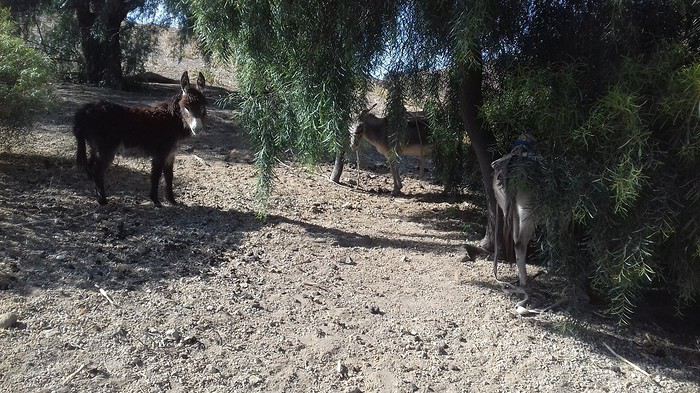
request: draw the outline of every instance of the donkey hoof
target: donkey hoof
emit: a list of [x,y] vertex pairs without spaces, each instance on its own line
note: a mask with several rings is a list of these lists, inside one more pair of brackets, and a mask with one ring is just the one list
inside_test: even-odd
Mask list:
[[103,206],[107,204],[108,202],[107,198],[105,197],[99,197],[97,198],[98,204]]
[[391,193],[391,195],[396,197],[397,196],[402,196],[403,194],[403,192],[399,189],[394,189]]

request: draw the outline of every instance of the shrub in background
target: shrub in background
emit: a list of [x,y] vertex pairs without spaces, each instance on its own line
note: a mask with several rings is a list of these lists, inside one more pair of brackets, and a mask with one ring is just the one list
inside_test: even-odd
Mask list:
[[549,264],[571,276],[589,278],[593,288],[610,301],[610,312],[625,322],[630,319],[645,289],[666,289],[675,296],[678,308],[695,302],[700,293],[700,106],[700,64],[691,53],[679,47],[667,47],[651,57],[624,59],[596,89],[601,93],[595,97],[586,85],[590,70],[579,64],[566,66],[557,71],[521,69],[504,80],[498,94],[491,94],[484,107],[484,117],[500,138],[503,151],[522,129],[529,129],[543,143],[538,147],[545,158],[545,174],[538,185],[540,213],[543,217],[543,255]]
[[35,115],[45,110],[50,99],[52,72],[50,62],[35,50],[27,47],[22,39],[15,35],[15,27],[6,9],[0,9],[0,124],[7,126],[19,126],[27,124]]

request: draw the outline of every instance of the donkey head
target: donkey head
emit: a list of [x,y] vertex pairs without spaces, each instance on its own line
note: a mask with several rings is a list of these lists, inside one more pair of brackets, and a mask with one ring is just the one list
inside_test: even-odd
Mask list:
[[203,122],[206,117],[206,99],[203,94],[203,90],[205,86],[205,79],[201,71],[198,75],[196,83],[196,87],[191,87],[188,74],[186,70],[181,77],[181,82],[182,94],[178,102],[183,122],[190,130],[192,135],[196,135],[197,132],[203,128]]
[[357,122],[354,127],[354,129],[351,133],[351,149],[356,150],[363,136],[365,131],[366,123],[371,115],[370,111],[377,105],[376,103],[369,108],[361,111],[358,116]]

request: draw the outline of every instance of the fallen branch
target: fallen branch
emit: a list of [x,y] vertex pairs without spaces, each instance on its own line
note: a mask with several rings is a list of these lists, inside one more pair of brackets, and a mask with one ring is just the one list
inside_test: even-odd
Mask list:
[[71,380],[84,369],[89,365],[89,362],[82,364],[79,368],[72,373],[65,377],[61,384],[63,385],[67,384]]
[[602,343],[608,351],[609,351],[616,357],[620,360],[627,364],[637,371],[646,376],[650,378],[656,383],[658,384],[658,382],[653,379],[652,375],[647,372],[635,364],[618,354],[608,345],[604,342],[602,342]]
[[318,284],[311,282],[306,281],[302,283],[304,285],[312,287],[323,290],[327,292],[330,292],[330,290]]

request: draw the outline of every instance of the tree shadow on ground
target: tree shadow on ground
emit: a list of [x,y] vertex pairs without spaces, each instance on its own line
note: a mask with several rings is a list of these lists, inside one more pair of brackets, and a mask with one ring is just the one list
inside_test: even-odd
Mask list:
[[[447,206],[437,206],[430,209],[425,209],[418,211],[411,215],[404,217],[406,220],[424,225],[438,231],[449,233],[458,232],[465,241],[473,241],[480,240],[484,233],[485,229],[486,218],[484,210],[478,204],[472,203],[460,203]],[[411,197],[417,200],[430,203],[451,202],[450,198],[437,194],[417,194]],[[467,194],[462,200],[469,202],[477,198]]]
[[[0,285],[20,292],[33,287],[90,287],[97,284],[102,286],[135,289],[146,283],[188,276],[207,276],[232,251],[236,250],[244,232],[256,230],[262,225],[251,212],[225,211],[206,206],[179,206],[157,209],[149,202],[139,205],[120,197],[120,202],[99,206],[89,191],[89,183],[83,174],[78,172],[69,160],[63,158],[1,154],[0,159],[0,178],[4,186],[0,193],[0,207],[4,219],[0,223],[0,239],[3,243],[1,274],[5,279]],[[115,166],[110,171],[110,179],[142,177],[147,185],[147,176],[123,167]],[[129,193],[136,192],[129,186]]]
[[[588,345],[595,352],[619,361],[602,343],[609,345],[615,352],[653,375],[653,368],[661,366],[664,370],[662,377],[682,381],[697,382],[700,378],[700,370],[692,365],[700,365],[700,348],[698,348],[697,333],[700,329],[700,316],[694,314],[682,319],[673,315],[666,302],[655,307],[646,307],[637,317],[630,327],[620,327],[614,318],[605,318],[596,305],[576,303],[563,305],[563,309],[556,309],[550,312],[525,318],[548,333],[564,337],[569,337]],[[553,295],[566,285],[560,280],[546,276],[532,281],[529,289],[531,296],[530,307],[543,308],[559,300],[558,295]],[[506,297],[499,285],[493,281],[471,280],[464,283],[491,290]],[[552,313],[564,314],[570,318],[551,318]],[[505,274],[503,279],[516,279],[516,275]],[[650,377],[650,385],[657,384]],[[636,372],[629,368],[625,368],[631,372]]]
[[0,224],[0,239],[4,246],[0,271],[0,287],[23,292],[35,287],[55,288],[99,286],[135,290],[148,283],[190,276],[207,276],[235,253],[245,233],[258,230],[264,225],[286,223],[301,227],[314,238],[332,240],[335,245],[343,247],[410,249],[435,253],[444,252],[446,244],[426,241],[394,239],[379,235],[364,235],[273,215],[264,224],[250,211],[225,211],[209,206],[167,206],[158,210],[147,198],[149,180],[147,171],[138,171],[114,164],[107,174],[111,203],[101,207],[95,201],[92,182],[68,158],[0,153],[0,180],[4,186],[0,193],[0,209],[4,219]]
[[287,223],[301,227],[309,234],[313,237],[319,239],[328,239],[332,241],[334,246],[346,248],[352,248],[356,247],[365,248],[383,248],[407,250],[415,250],[427,253],[444,253],[449,246],[444,243],[414,240],[394,239],[378,235],[366,235],[334,228],[330,228],[312,223],[291,219],[286,217],[273,215],[268,217],[268,223],[272,224],[281,223]]

